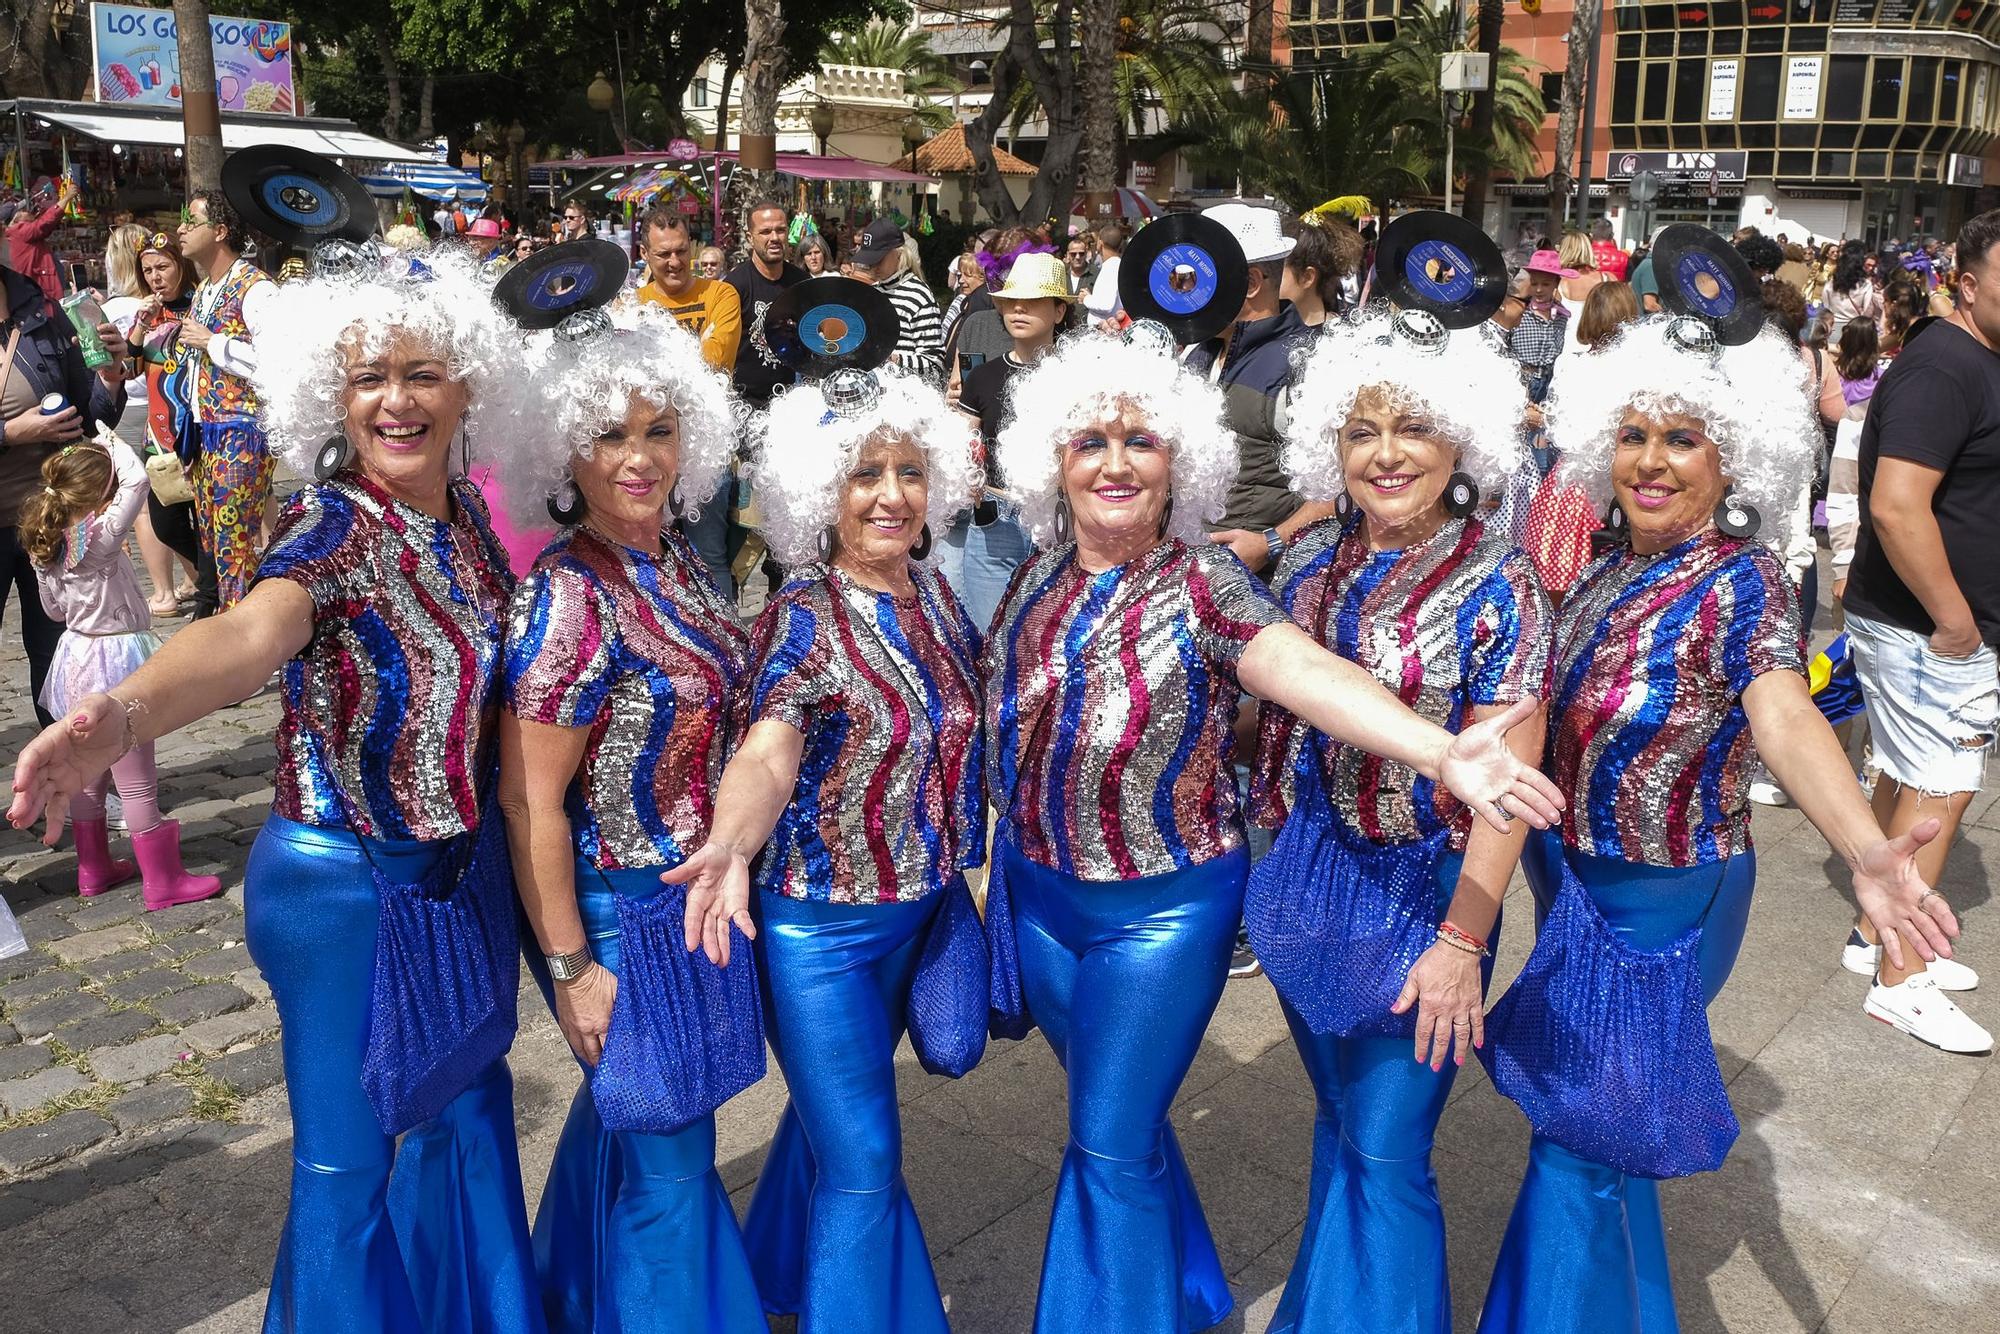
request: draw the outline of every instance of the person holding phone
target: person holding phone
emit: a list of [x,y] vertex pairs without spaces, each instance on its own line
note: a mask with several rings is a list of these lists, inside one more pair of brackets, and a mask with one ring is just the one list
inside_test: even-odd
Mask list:
[[74,190],[66,178],[58,185],[45,177],[7,225],[8,266],[32,280],[51,302],[58,302],[62,295],[61,273],[48,240],[61,222],[64,208]]

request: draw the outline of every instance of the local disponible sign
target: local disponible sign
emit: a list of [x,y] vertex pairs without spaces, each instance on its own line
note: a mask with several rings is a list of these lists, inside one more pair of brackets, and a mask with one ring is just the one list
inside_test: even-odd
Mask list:
[[[178,108],[181,102],[177,27],[172,10],[103,3],[91,3],[93,60],[98,101]],[[211,16],[210,29],[220,110],[296,114],[290,25],[284,22]]]
[[1783,120],[1814,120],[1819,119],[1824,56],[1788,56],[1786,66],[1786,78],[1782,116]]

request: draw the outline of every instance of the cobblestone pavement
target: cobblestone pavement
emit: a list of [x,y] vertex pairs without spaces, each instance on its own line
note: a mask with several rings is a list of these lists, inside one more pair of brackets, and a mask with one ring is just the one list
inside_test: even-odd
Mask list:
[[[27,956],[0,962],[0,1332],[256,1330],[285,1199],[290,1145],[274,1010],[242,943],[241,878],[246,854],[269,800],[277,701],[267,693],[161,743],[162,798],[183,825],[190,867],[224,876],[225,898],[147,915],[133,884],[86,902],[74,896],[74,858],[0,827],[0,886],[34,946]],[[1825,849],[1790,811],[1759,811],[1760,886],[1741,962],[1712,1014],[1717,1044],[1744,1134],[1723,1170],[1664,1190],[1683,1327],[1690,1331],[2000,1331],[2000,1079],[1993,1061],[1936,1054],[1859,1015],[1864,984],[1837,965],[1850,906]],[[958,1331],[1009,1334],[1029,1328],[1041,1242],[1064,1138],[1062,1076],[1040,1037],[994,1047],[978,1071],[956,1083],[924,1075],[904,1051],[901,1082],[907,1173]],[[1263,1330],[1296,1250],[1306,1195],[1313,1098],[1265,980],[1231,984],[1173,1112],[1240,1303],[1226,1330]],[[1523,1164],[1526,1127],[1472,1066],[1462,1075],[1440,1132],[1436,1162],[1450,1222],[1458,1327],[1470,1330]],[[524,1170],[535,1197],[577,1074],[558,1033],[531,992],[514,1054]],[[2000,800],[1982,796],[1949,868],[1948,891],[1968,923],[1962,958],[2000,976],[1988,866],[2000,853]],[[775,1071],[719,1117],[721,1173],[742,1208],[784,1096]],[[9,766],[33,726],[12,617],[0,626],[0,766]],[[1520,966],[1529,933],[1506,933],[1497,984]],[[1989,1026],[2000,1021],[1991,986],[1966,1001]],[[1507,916],[1529,920],[1518,882]]]

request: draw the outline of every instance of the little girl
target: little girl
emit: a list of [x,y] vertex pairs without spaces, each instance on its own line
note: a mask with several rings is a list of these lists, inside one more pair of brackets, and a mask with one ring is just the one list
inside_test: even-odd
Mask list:
[[[106,431],[99,442],[84,441],[62,449],[42,465],[42,489],[25,500],[19,519],[19,536],[35,567],[43,603],[50,616],[65,622],[40,702],[58,718],[91,693],[111,690],[160,646],[125,541],[147,499],[149,488],[144,465],[128,445]],[[153,746],[149,742],[126,753],[72,801],[69,814],[77,848],[79,893],[89,897],[132,878],[133,862],[111,859],[102,802],[109,782],[117,783],[141,878],[144,903],[149,911],[204,899],[221,891],[219,878],[187,874],[181,859],[178,823],[160,818]]]

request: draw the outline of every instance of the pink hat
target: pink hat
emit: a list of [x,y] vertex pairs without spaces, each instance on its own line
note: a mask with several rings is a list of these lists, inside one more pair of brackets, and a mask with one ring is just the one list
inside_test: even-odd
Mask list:
[[1534,252],[1525,267],[1526,271],[1552,274],[1560,277],[1569,278],[1578,276],[1576,271],[1565,268],[1562,264],[1558,252],[1554,250],[1539,250]]
[[498,238],[502,236],[502,229],[498,220],[487,218],[478,218],[471,223],[467,234],[472,237],[489,238]]

